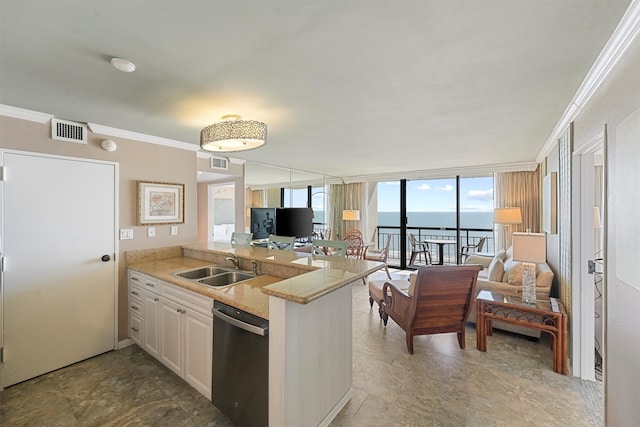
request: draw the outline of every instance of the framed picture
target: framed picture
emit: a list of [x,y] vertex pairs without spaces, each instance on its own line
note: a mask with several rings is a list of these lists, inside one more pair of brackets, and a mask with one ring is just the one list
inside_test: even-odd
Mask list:
[[138,225],[157,224],[173,224],[184,223],[184,184],[137,181],[137,190]]

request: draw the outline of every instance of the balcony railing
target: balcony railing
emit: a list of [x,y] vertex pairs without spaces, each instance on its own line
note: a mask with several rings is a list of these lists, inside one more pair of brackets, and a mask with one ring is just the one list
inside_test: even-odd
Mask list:
[[[494,238],[492,229],[476,228],[460,228],[460,239],[462,240],[455,245],[450,244],[444,246],[443,263],[456,263],[458,254],[462,246],[477,244],[482,237],[487,237],[487,241],[482,251],[484,253],[494,253]],[[377,235],[377,244],[379,248],[385,246],[389,234],[391,237],[390,247],[387,262],[388,266],[400,266],[400,239],[403,238],[400,234],[400,226],[378,226],[376,231]],[[435,239],[456,240],[456,228],[438,227],[423,227],[407,226],[407,232],[413,234],[419,242],[429,239]],[[429,251],[434,262],[438,261],[439,254],[437,245],[429,245]],[[406,241],[406,263],[408,266],[410,258],[412,245],[405,236]],[[414,262],[414,265],[425,264],[424,255],[419,255]]]

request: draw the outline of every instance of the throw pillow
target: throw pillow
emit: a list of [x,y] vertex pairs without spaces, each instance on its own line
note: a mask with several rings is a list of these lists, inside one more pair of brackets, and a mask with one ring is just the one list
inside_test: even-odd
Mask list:
[[[522,263],[518,261],[509,260],[505,265],[505,270],[504,274],[506,277],[506,282],[513,285],[522,285]],[[503,277],[503,283],[504,281],[504,276]]]
[[496,256],[502,260],[503,262],[506,261],[507,255],[506,251],[504,249],[500,249],[497,253]]
[[501,282],[503,277],[505,267],[502,259],[497,256],[493,258],[493,259],[488,269],[488,281]]

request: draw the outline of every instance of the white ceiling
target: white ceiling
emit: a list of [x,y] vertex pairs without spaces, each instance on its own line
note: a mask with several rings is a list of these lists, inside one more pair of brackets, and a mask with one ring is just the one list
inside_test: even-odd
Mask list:
[[[94,123],[198,145],[200,129],[229,113],[268,123],[268,145],[233,157],[340,177],[534,161],[630,2],[626,0],[469,0],[339,1],[263,0],[225,1],[123,0],[97,1],[31,0],[0,0],[0,104],[52,114],[59,118]],[[108,61],[115,56],[134,61],[138,70],[129,74],[114,70]]]

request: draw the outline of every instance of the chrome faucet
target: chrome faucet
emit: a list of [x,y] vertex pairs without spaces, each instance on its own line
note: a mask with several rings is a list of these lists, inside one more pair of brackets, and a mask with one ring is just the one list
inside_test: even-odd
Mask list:
[[230,253],[228,257],[225,258],[226,261],[228,261],[232,264],[235,269],[239,269],[239,259],[232,253]]
[[258,275],[258,264],[256,260],[252,260],[251,262],[253,274],[256,275]]

